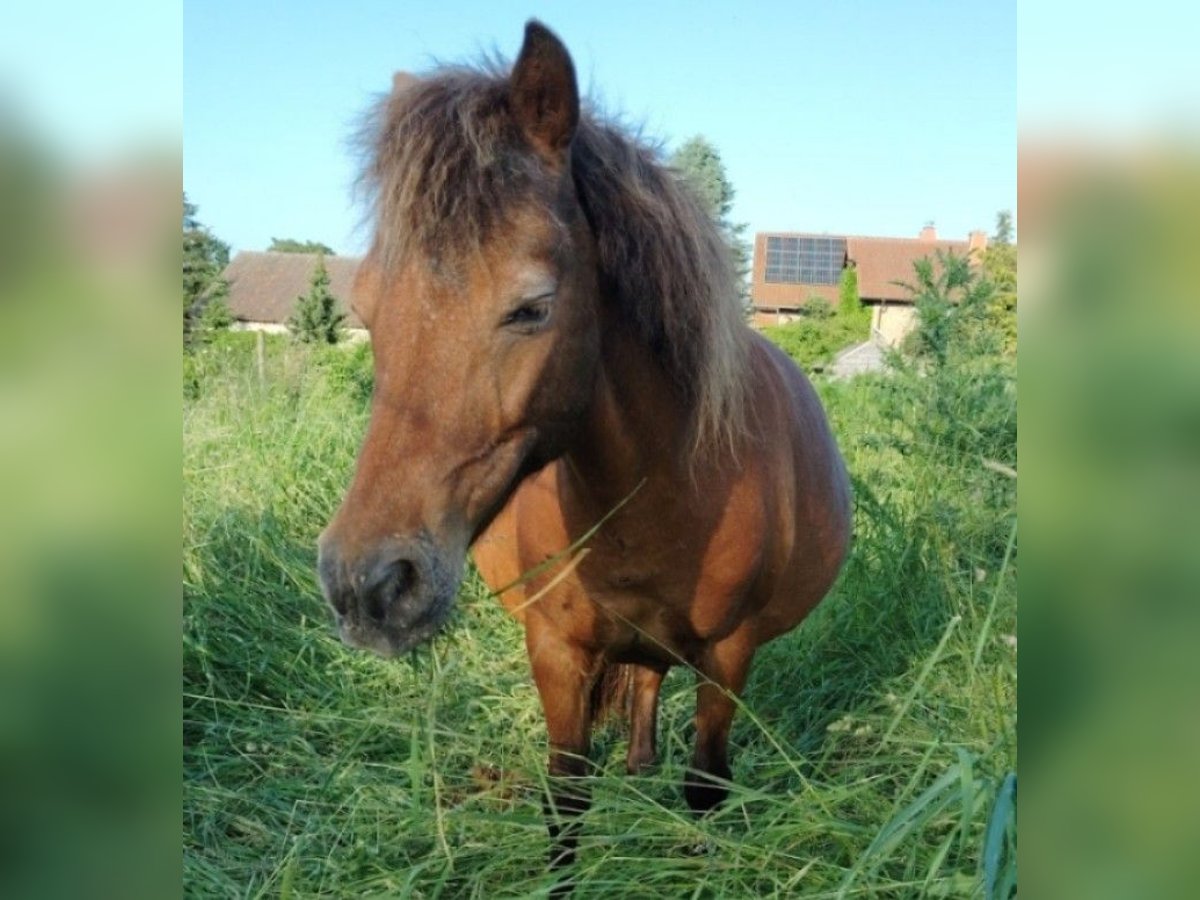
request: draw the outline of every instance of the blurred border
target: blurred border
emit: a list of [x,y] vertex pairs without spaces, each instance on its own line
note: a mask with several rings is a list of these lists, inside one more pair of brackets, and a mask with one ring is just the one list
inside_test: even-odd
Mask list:
[[62,3],[7,10],[0,48],[0,493],[0,821],[0,895],[11,897],[172,896],[181,890],[179,795],[181,763],[179,554],[181,419],[180,260],[182,11],[167,4],[118,1],[98,7]]
[[[0,793],[0,893],[6,896],[169,896],[179,891],[179,546],[180,336],[179,332],[181,51],[180,10],[163,4],[116,2],[98,12],[65,4],[8,12],[0,50],[0,486]],[[1020,637],[1025,888],[1053,897],[1189,897],[1200,880],[1200,815],[1193,764],[1200,756],[1200,301],[1200,160],[1194,10],[1158,2],[1122,10],[1053,1],[1020,6],[1020,202],[1021,526],[1025,533]],[[145,115],[149,84],[169,87],[156,113]]]
[[1026,889],[1047,897],[1194,897],[1200,869],[1194,848],[1200,820],[1194,764],[1200,757],[1200,454],[1200,68],[1194,49],[1200,14],[1175,4],[1150,3],[1111,12],[1080,4],[1052,3],[1021,6],[1019,202],[1021,523],[1024,552],[1020,607],[1020,726],[1023,835],[1020,861]]

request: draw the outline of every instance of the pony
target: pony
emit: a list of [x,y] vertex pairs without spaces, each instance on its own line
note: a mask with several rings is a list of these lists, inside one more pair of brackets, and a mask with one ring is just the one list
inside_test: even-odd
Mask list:
[[726,241],[679,176],[659,163],[656,153],[581,103],[571,56],[551,30],[531,19],[512,69],[447,67],[418,78],[400,73],[370,122],[365,172],[375,232],[353,290],[353,306],[370,330],[376,372],[370,419],[349,490],[318,542],[319,577],[344,643],[392,657],[431,639],[448,620],[469,551],[483,579],[524,626],[527,653],[548,729],[550,785],[547,803],[552,865],[568,865],[575,856],[591,728],[605,708],[629,714],[628,771],[638,774],[655,762],[659,689],[668,667],[685,664],[697,673],[694,751],[684,786],[686,802],[698,815],[715,808],[729,791],[729,729],[757,647],[798,625],[831,588],[848,550],[851,515],[848,476],[816,393],[792,360],[747,326]]

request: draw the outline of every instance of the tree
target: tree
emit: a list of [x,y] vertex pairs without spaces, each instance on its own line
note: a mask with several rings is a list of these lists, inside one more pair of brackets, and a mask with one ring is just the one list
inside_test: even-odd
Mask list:
[[1002,336],[1003,352],[1009,355],[1015,354],[1017,339],[1017,248],[1012,242],[1012,213],[1006,210],[998,213],[995,233],[982,257],[982,270],[984,275],[995,287],[994,297],[987,313],[992,324]]
[[735,192],[716,148],[703,136],[697,134],[680,146],[671,158],[670,163],[688,185],[701,205],[718,225],[731,251],[740,297],[748,302],[747,276],[750,270],[750,248],[744,237],[746,223],[730,223],[729,217]]
[[672,157],[671,164],[682,176],[704,208],[715,221],[723,224],[731,210],[735,192],[727,176],[717,149],[703,136],[697,135],[682,144]]
[[300,241],[293,239],[281,239],[272,237],[268,252],[305,253],[315,253],[330,256],[337,255],[333,249],[322,243],[314,241]]
[[1008,210],[1002,210],[997,213],[997,220],[996,229],[993,239],[993,244],[1004,245],[1009,245],[1012,241],[1012,213]]
[[856,265],[850,264],[843,269],[839,283],[839,302],[838,313],[848,318],[856,319],[865,317],[867,312],[861,301],[859,291]]
[[185,192],[182,196],[182,238],[183,250],[182,273],[183,308],[183,333],[185,346],[206,341],[215,330],[227,327],[232,321],[226,302],[229,287],[221,275],[229,261],[229,245],[215,237],[197,218],[197,206],[189,202]]
[[938,250],[935,258],[924,257],[914,262],[915,282],[898,282],[913,298],[916,315],[916,326],[905,339],[904,348],[911,355],[942,369],[950,359],[964,360],[975,356],[995,354],[999,349],[999,336],[989,324],[989,310],[995,291],[993,284],[973,269],[968,258]]
[[310,288],[307,294],[298,297],[293,315],[287,320],[287,325],[294,339],[303,343],[316,343],[337,344],[342,338],[341,324],[345,318],[345,314],[338,312],[336,299],[330,290],[330,280],[324,261],[324,254],[318,254],[317,262],[310,280]]

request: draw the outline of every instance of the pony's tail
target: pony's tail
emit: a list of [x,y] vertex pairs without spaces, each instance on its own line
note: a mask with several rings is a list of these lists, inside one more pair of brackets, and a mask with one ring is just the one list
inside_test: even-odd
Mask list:
[[607,664],[595,682],[591,696],[591,704],[593,723],[599,725],[611,717],[628,723],[632,704],[634,667],[628,664]]

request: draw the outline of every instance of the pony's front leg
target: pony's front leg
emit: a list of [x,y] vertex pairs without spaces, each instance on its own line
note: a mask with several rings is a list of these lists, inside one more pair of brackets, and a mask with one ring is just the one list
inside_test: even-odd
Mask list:
[[526,642],[534,678],[544,710],[549,740],[549,765],[550,787],[545,806],[548,828],[551,840],[550,865],[552,869],[568,866],[574,862],[578,842],[579,818],[589,805],[589,797],[579,778],[587,773],[592,711],[590,707],[590,696],[598,671],[595,657],[543,627],[539,619],[532,616],[527,622]]
[[743,689],[753,656],[754,645],[736,634],[712,646],[700,661],[698,673],[695,746],[691,766],[685,778],[684,792],[689,808],[696,814],[705,814],[725,800],[728,790],[726,785],[731,775],[728,759],[728,740],[733,717],[736,711],[736,697]]

